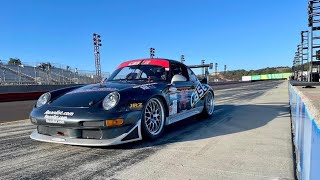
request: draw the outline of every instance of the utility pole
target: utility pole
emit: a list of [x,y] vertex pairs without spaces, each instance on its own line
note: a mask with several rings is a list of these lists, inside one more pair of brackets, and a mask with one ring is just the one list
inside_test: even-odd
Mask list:
[[150,48],[150,59],[153,59],[155,55],[155,48]]
[[96,74],[96,79],[97,77],[96,81],[99,82],[103,81],[102,80],[101,72],[100,57],[100,46],[102,46],[101,41],[101,36],[99,34],[93,33],[93,37],[94,51],[95,60]]
[[185,61],[184,55],[181,55],[181,63],[184,63]]
[[224,74],[226,74],[227,67],[228,66],[224,65]]

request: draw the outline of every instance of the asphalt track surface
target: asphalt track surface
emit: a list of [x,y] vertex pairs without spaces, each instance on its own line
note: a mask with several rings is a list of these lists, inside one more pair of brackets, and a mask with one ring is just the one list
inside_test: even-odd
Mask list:
[[[273,89],[278,87],[284,81],[270,81],[266,82],[258,82],[227,90],[219,90],[215,91],[216,107],[213,117],[209,119],[205,119],[195,116],[176,123],[167,127],[165,134],[159,139],[152,141],[141,141],[122,145],[107,147],[83,147],[33,141],[29,137],[30,133],[36,128],[27,121],[9,122],[0,124],[0,179],[84,179],[118,179],[117,176],[124,170],[133,166],[151,156],[157,154],[158,151],[165,149],[171,144],[177,143],[185,141],[184,137],[191,134],[201,134],[202,128],[211,128],[213,132],[217,129],[217,125],[225,123],[236,109],[238,104],[244,104],[249,101],[260,96]],[[20,118],[19,112],[13,102],[7,110],[7,113]],[[26,111],[34,101],[18,102],[23,104],[24,111]],[[28,117],[25,113],[21,119],[25,119]],[[1,104],[0,109],[6,105]]]

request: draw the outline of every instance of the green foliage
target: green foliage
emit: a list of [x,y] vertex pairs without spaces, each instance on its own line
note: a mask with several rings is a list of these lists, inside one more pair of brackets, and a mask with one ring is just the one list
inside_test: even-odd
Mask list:
[[18,58],[10,58],[8,64],[13,65],[21,65],[22,64],[20,59]]

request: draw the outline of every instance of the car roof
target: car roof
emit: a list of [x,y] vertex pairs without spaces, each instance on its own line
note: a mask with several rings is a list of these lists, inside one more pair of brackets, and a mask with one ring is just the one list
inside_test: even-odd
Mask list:
[[144,60],[144,61],[148,60],[152,61],[161,60],[171,61],[176,62],[180,62],[175,60],[163,58],[143,58],[141,59],[135,59],[126,61],[124,62],[135,61]]
[[[139,64],[142,60],[143,62],[147,61],[149,61],[152,63],[150,64],[158,65],[162,66],[166,68],[169,68],[169,64],[171,62],[179,63],[181,64],[180,62],[173,60],[162,58],[147,58],[143,59],[138,59],[126,61],[120,64],[116,69],[118,69],[126,66],[135,65]],[[157,63],[158,61],[159,63],[159,64]],[[164,63],[167,62],[168,62],[168,63]]]

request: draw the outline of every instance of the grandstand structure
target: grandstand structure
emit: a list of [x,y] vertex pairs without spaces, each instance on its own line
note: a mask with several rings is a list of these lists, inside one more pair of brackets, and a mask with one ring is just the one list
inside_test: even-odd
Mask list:
[[[68,66],[65,66],[57,64],[53,65],[49,63],[38,63],[34,65],[22,64],[17,65],[13,64],[4,61],[0,61],[0,85],[29,85],[35,84],[39,85],[52,84],[87,84],[98,83],[97,78],[94,71],[82,71],[75,68],[73,69]],[[109,76],[109,73],[102,73],[104,79]]]

